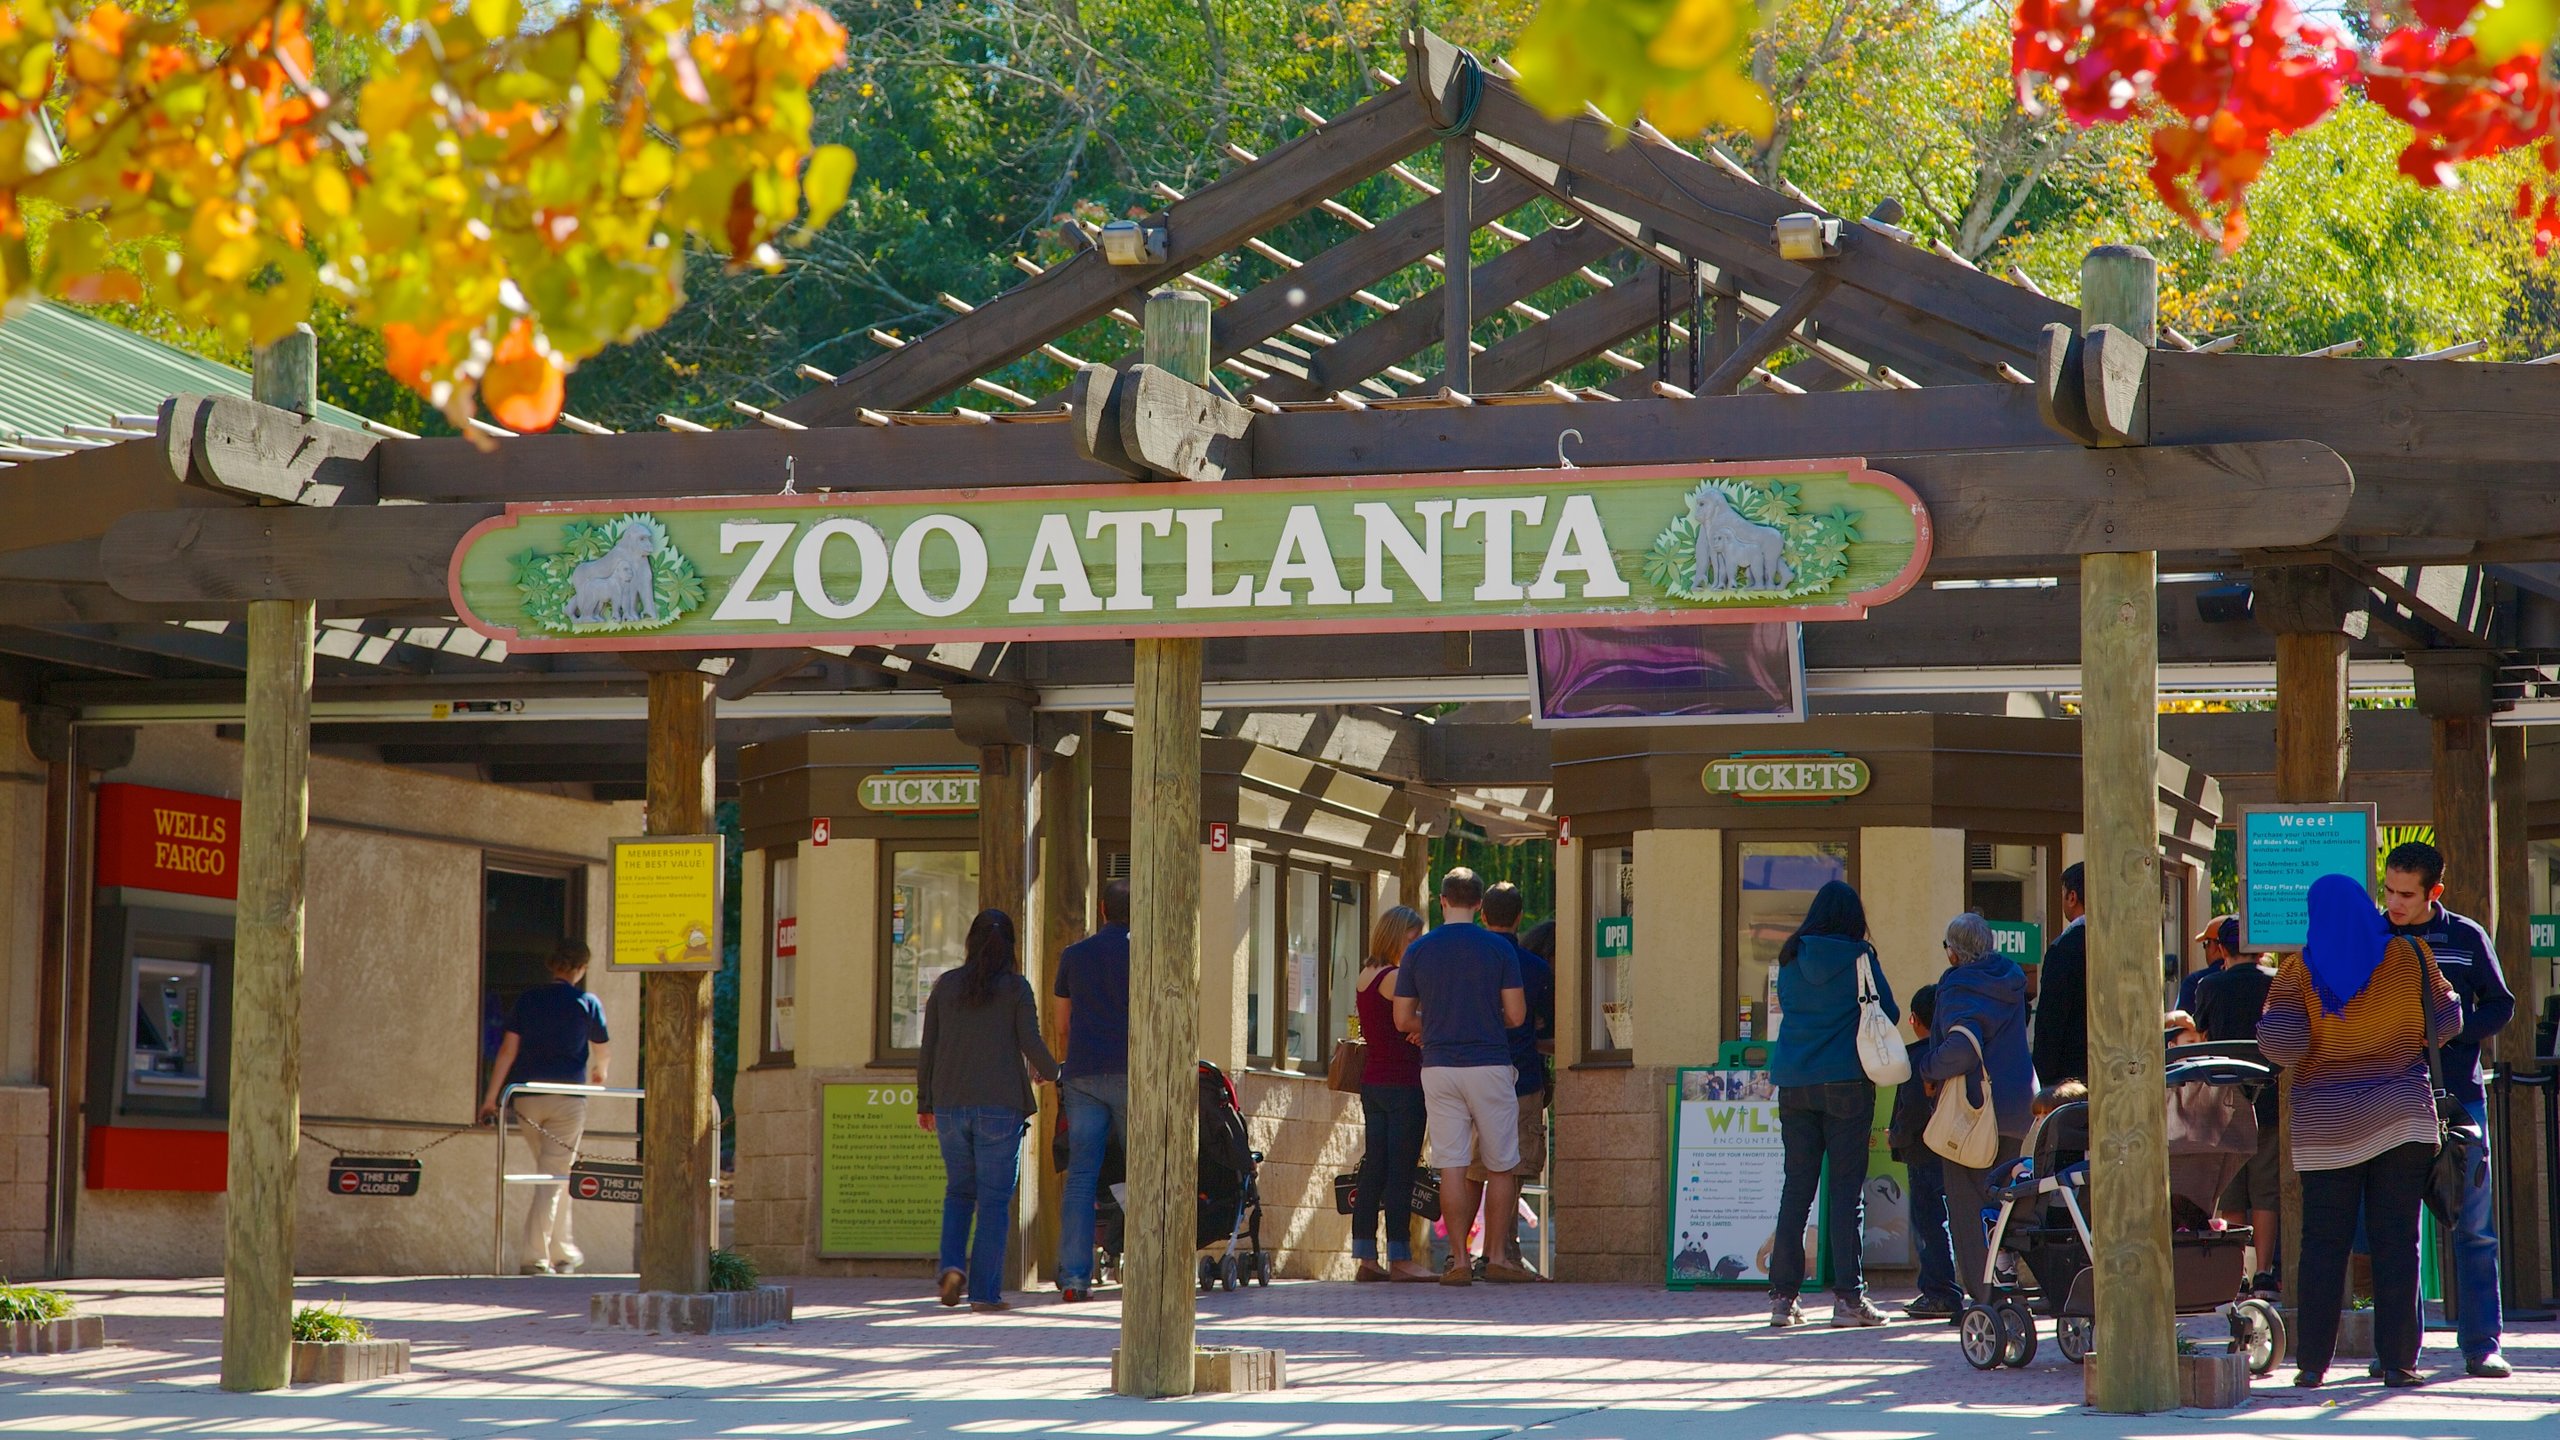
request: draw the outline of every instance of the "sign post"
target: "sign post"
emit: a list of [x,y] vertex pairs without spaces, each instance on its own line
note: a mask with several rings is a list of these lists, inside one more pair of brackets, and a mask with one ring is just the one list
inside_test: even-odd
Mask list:
[[2238,857],[2242,948],[2253,953],[2298,951],[2307,936],[2307,897],[2313,881],[2327,874],[2345,874],[2370,891],[2375,881],[2378,811],[2373,804],[2265,805],[2240,807]]

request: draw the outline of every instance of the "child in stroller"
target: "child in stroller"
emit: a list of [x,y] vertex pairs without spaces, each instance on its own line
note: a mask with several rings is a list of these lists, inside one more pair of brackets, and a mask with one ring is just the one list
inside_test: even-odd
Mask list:
[[[1962,1352],[1977,1369],[2028,1365],[2037,1345],[2036,1312],[2053,1318],[2058,1347],[2074,1364],[2084,1362],[2095,1346],[2089,1215],[2089,1103],[2074,1098],[2038,1119],[2024,1155],[1995,1177],[1989,1193],[1999,1208],[1972,1222],[1990,1226],[1983,1302],[1967,1303],[1958,1318]],[[2231,1179],[2255,1154],[2258,1128],[2253,1103],[2257,1088],[2274,1084],[2274,1069],[2257,1056],[2253,1041],[2171,1048],[2166,1075],[2175,1309],[2179,1315],[2219,1315],[2254,1374],[2268,1374],[2282,1358],[2286,1342],[2281,1314],[2265,1299],[2244,1296],[2244,1251],[2252,1237],[2248,1226],[2218,1227],[2212,1211]],[[2014,1256],[2035,1279],[2032,1285],[2000,1277],[2002,1255]]]
[[[1232,1083],[1218,1067],[1204,1060],[1198,1063],[1199,1135],[1195,1246],[1210,1253],[1199,1256],[1199,1288],[1234,1290],[1247,1281],[1268,1287],[1273,1267],[1260,1238],[1262,1203],[1258,1188],[1258,1167],[1263,1155],[1251,1147],[1249,1133]],[[1105,1159],[1097,1201],[1096,1241],[1102,1257],[1097,1274],[1117,1277],[1126,1240],[1126,1217],[1117,1197],[1125,1175],[1123,1149],[1116,1135]],[[1059,1170],[1065,1167],[1065,1135],[1060,1131],[1052,1157]]]

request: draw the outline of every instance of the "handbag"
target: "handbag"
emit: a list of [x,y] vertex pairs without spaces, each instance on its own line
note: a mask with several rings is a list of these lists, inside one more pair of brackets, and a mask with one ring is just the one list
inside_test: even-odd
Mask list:
[[1877,1086],[1901,1085],[1911,1078],[1910,1060],[1896,1023],[1885,1014],[1878,996],[1875,952],[1871,946],[1860,957],[1856,1043],[1861,1064],[1868,1079]]
[[2486,1138],[2465,1107],[2445,1089],[2439,1045],[2432,1033],[2432,997],[2424,983],[2429,966],[2422,962],[2418,967],[2421,1027],[2426,1039],[2429,1083],[2436,1113],[2439,1146],[2431,1161],[2422,1197],[2440,1225],[2451,1226],[2462,1210],[2467,1193],[2488,1183]]
[[[1417,1169],[1409,1206],[1413,1214],[1428,1219],[1441,1219],[1439,1180],[1436,1172],[1426,1167]],[[1338,1214],[1349,1216],[1354,1215],[1358,1175],[1356,1171],[1337,1174],[1333,1180],[1335,1207]]]
[[1988,1170],[1998,1157],[2000,1141],[1996,1112],[1991,1102],[1987,1058],[1978,1037],[1969,1026],[1956,1026],[1949,1032],[1948,1042],[1960,1035],[1974,1047],[1981,1064],[1980,1077],[1983,1099],[1972,1099],[1970,1076],[1956,1076],[1943,1085],[1922,1139],[1930,1150],[1948,1162],[1972,1170]]
[[1340,1038],[1335,1043],[1328,1063],[1326,1082],[1329,1090],[1356,1095],[1361,1093],[1367,1046],[1364,1040],[1353,1038]]

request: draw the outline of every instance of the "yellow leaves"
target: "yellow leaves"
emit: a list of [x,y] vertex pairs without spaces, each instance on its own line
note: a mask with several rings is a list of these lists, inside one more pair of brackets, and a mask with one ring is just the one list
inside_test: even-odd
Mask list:
[[[745,262],[772,264],[776,237],[820,223],[846,202],[854,163],[849,149],[811,149],[809,87],[843,56],[843,29],[806,0],[331,0],[332,64],[361,79],[343,96],[319,91],[299,0],[111,0],[84,13],[58,47],[51,27],[76,23],[37,0],[0,0],[0,301],[36,289],[85,301],[149,295],[187,323],[250,344],[281,334],[323,294],[384,335],[388,370],[460,422],[484,402],[509,428],[540,429],[558,412],[565,375],[578,361],[665,319],[679,301],[688,236]],[[32,266],[15,217],[28,199],[67,212],[41,267]],[[43,147],[27,112],[44,100],[63,118],[64,154]],[[138,241],[150,257],[142,278],[112,259]]]
[[1643,115],[1668,132],[1681,136],[1719,125],[1765,137],[1773,122],[1769,100],[1746,70],[1748,40],[1761,17],[1750,0],[1544,0],[1511,54],[1522,93],[1552,115],[1571,115],[1589,103],[1623,126]]

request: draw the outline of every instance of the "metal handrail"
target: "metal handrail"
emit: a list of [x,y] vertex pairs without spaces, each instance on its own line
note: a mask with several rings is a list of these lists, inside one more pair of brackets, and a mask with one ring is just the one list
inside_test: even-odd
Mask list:
[[520,1094],[557,1095],[597,1099],[645,1099],[645,1089],[556,1082],[518,1082],[501,1090],[495,1123],[496,1130],[495,1163],[496,1175],[493,1228],[493,1275],[510,1274],[506,1261],[507,1208],[505,1199],[509,1185],[565,1183],[570,1177],[533,1172],[508,1172],[506,1165],[509,1124],[515,1099]]

